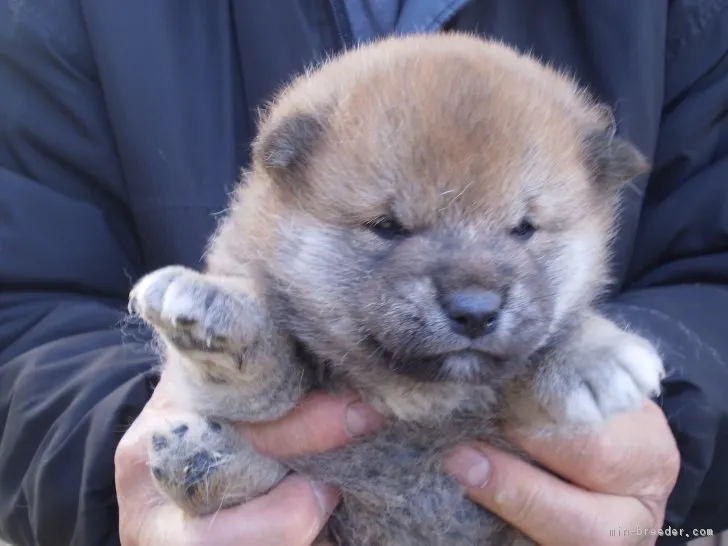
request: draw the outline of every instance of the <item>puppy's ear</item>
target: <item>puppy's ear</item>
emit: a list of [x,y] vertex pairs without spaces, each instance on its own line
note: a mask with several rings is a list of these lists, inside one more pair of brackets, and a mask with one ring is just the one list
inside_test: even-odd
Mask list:
[[641,175],[649,172],[650,166],[644,155],[631,143],[626,139],[615,136],[612,129],[591,132],[585,139],[585,152],[587,160],[597,184],[604,188],[616,190]]
[[301,183],[302,174],[317,146],[324,134],[324,125],[316,115],[307,113],[298,113],[276,120],[270,128],[264,128],[253,146],[254,160],[271,174],[273,179],[282,183],[295,180]]

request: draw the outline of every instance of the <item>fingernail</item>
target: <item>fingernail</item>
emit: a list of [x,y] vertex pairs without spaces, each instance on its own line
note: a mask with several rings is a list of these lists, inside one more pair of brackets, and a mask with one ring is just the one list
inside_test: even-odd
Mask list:
[[372,432],[378,428],[382,424],[383,416],[377,412],[369,405],[361,402],[354,402],[346,408],[345,415],[345,427],[349,435],[353,437],[363,436]]
[[469,488],[482,488],[487,484],[490,473],[490,466],[489,462],[483,453],[471,447],[460,447],[444,462],[445,471],[461,484]]
[[311,479],[310,485],[323,514],[330,514],[336,506],[339,500],[339,495],[336,489]]

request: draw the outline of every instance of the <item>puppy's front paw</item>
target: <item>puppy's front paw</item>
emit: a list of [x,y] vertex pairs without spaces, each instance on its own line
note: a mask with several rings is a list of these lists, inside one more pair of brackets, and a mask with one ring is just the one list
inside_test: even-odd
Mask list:
[[159,489],[187,514],[193,516],[210,514],[220,509],[246,501],[271,489],[286,473],[285,468],[277,462],[258,454],[242,438],[239,432],[227,422],[203,418],[191,413],[187,418],[171,422],[155,431],[151,437],[148,447],[150,470]]
[[561,413],[560,417],[568,423],[577,424],[598,424],[621,412],[635,411],[640,408],[645,398],[659,394],[661,381],[664,376],[663,362],[654,347],[642,337],[619,330],[609,344],[600,344],[587,351],[578,351],[574,356],[582,361],[572,363],[569,367],[572,372],[563,401],[560,405]]
[[202,274],[180,266],[168,266],[146,275],[135,285],[130,294],[129,312],[137,314],[154,328],[180,351],[204,359],[214,355],[215,362],[240,370],[245,350],[256,343],[263,327],[263,313],[254,302],[243,294],[230,292],[219,286]]

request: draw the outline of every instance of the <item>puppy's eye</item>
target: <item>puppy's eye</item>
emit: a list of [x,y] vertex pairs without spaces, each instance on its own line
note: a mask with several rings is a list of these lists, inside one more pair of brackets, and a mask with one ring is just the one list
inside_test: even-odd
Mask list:
[[524,218],[517,226],[511,229],[510,233],[515,237],[521,240],[528,240],[533,236],[537,229],[530,221]]
[[385,239],[393,239],[397,237],[405,236],[409,234],[408,230],[401,225],[398,221],[390,217],[382,216],[364,224],[367,228],[378,236]]

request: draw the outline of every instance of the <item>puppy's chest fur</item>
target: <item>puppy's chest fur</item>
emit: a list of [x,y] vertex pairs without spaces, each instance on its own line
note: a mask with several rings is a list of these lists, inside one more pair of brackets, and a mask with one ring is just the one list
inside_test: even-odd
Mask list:
[[330,519],[329,530],[340,546],[360,544],[388,546],[429,545],[436,546],[498,544],[507,545],[532,544],[523,536],[466,498],[461,487],[442,470],[443,459],[457,443],[486,438],[493,444],[503,449],[514,450],[500,433],[497,421],[462,413],[438,424],[421,425],[392,420],[375,435],[332,452],[286,461],[294,469],[341,489],[342,501]]
[[[502,434],[502,420],[496,411],[501,394],[496,386],[459,386],[457,394],[441,393],[442,398],[461,405],[461,409],[449,411],[444,415],[436,415],[433,393],[449,386],[440,384],[430,386],[431,392],[418,392],[416,388],[389,391],[381,385],[369,391],[368,398],[386,412],[398,411],[411,416],[422,407],[428,408],[415,423],[390,416],[381,430],[370,436],[333,451],[286,461],[287,466],[341,490],[342,502],[330,519],[328,531],[340,546],[359,545],[402,546],[426,544],[436,546],[497,544],[502,545],[531,545],[529,540],[466,498],[461,487],[443,471],[443,460],[456,445],[486,438],[492,445],[518,454],[517,450]],[[363,388],[331,371],[329,366],[299,344],[297,355],[315,378],[314,387],[336,392]]]

